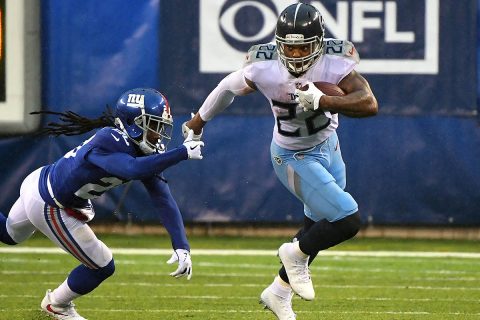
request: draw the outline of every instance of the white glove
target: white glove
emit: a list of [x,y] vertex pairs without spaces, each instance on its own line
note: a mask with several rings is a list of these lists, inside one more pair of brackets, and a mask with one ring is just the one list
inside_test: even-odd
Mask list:
[[[189,133],[190,129],[186,124],[188,122],[184,122],[182,125],[182,134],[185,139],[187,138]],[[203,133],[203,128],[201,132],[201,133],[197,135],[198,134],[193,134],[192,139],[192,140],[196,141],[200,141]],[[196,115],[192,113],[191,114],[191,118],[192,118]]]
[[184,142],[183,144],[186,148],[188,153],[188,158],[191,159],[195,159],[199,160],[203,158],[202,154],[201,153],[201,147],[205,146],[203,141],[195,141],[193,138],[194,135],[193,130],[189,130],[187,137]]
[[178,268],[173,272],[169,274],[175,278],[179,278],[187,275],[187,280],[190,280],[192,276],[192,263],[191,259],[190,252],[184,249],[175,249],[171,257],[167,262],[167,264],[173,264],[178,261]]
[[317,110],[319,107],[319,103],[320,99],[324,94],[323,92],[316,87],[313,83],[309,82],[308,84],[308,88],[305,92],[297,88],[294,93],[298,96],[298,101],[302,106],[304,110],[304,111],[313,110]]

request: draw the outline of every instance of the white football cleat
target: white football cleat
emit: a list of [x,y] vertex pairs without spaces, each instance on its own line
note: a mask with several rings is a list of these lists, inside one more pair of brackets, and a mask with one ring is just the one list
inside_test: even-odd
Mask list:
[[295,254],[294,247],[295,243],[283,243],[278,250],[278,255],[286,271],[290,285],[295,293],[305,300],[314,300],[315,294],[312,281],[310,276],[308,264],[309,257],[303,258]]
[[296,320],[296,315],[293,311],[292,306],[292,302],[293,292],[289,295],[288,299],[275,294],[270,289],[268,286],[261,294],[260,299],[260,304],[264,305],[265,309],[268,309],[274,313],[276,317],[280,320]]
[[49,289],[46,294],[41,303],[41,309],[50,316],[55,319],[66,320],[87,320],[78,314],[75,309],[75,305],[71,302],[66,305],[61,305],[55,304],[51,295],[51,290]]

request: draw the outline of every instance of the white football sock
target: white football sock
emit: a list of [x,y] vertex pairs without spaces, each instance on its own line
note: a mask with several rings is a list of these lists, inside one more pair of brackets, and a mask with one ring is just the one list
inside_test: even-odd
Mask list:
[[82,295],[72,291],[69,287],[66,279],[63,283],[52,292],[55,303],[59,305],[66,305],[73,300]]
[[285,298],[289,298],[291,294],[292,290],[289,284],[284,281],[278,276],[277,275],[274,280],[270,286],[271,291],[276,295]]

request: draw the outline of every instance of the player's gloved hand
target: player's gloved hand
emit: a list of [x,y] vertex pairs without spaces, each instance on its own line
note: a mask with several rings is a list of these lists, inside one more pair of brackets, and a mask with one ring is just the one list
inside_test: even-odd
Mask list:
[[[187,121],[182,124],[182,134],[185,139],[188,137],[189,132],[191,129],[186,125]],[[197,135],[197,134],[194,133],[192,137],[192,140],[196,141],[200,141],[203,133],[203,128],[201,132],[201,133]],[[192,118],[196,115],[192,113],[191,114],[191,118]]]
[[325,94],[312,83],[310,82],[306,85],[308,85],[308,89],[304,91],[301,90],[297,88],[294,93],[298,96],[298,100],[304,109],[304,111],[313,110],[317,110],[319,107],[320,98]]
[[191,159],[195,159],[199,160],[203,158],[202,154],[201,153],[201,147],[205,146],[203,141],[195,141],[193,138],[194,135],[193,130],[189,130],[189,132],[183,144],[186,148],[188,153],[188,158]]
[[175,278],[179,278],[187,275],[187,280],[190,280],[192,276],[192,263],[190,253],[188,250],[182,249],[175,249],[171,257],[167,262],[167,264],[173,264],[178,261],[178,268],[173,272],[169,274]]

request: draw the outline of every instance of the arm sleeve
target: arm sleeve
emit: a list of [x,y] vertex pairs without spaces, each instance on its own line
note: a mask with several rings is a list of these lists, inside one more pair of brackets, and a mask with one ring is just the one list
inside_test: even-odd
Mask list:
[[115,153],[110,153],[99,148],[93,148],[88,154],[86,158],[89,162],[118,177],[121,177],[128,180],[136,180],[146,178],[162,172],[169,167],[174,165],[183,160],[188,159],[188,154],[186,149],[183,145],[164,153],[138,157],[134,157],[126,153],[117,152]]
[[142,180],[142,182],[145,186],[154,205],[156,211],[170,236],[173,249],[185,249],[190,251],[190,247],[185,230],[182,216],[176,202],[171,194],[170,190],[167,183],[163,181],[155,175],[154,177]]
[[209,121],[231,104],[236,96],[243,96],[253,91],[247,84],[242,69],[240,69],[226,76],[208,96],[200,108],[199,113],[203,121]]

